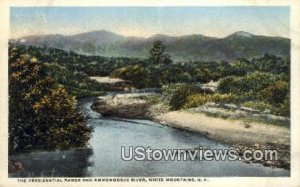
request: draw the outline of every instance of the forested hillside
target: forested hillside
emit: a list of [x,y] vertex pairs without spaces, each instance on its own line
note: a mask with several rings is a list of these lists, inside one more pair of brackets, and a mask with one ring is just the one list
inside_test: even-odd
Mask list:
[[166,50],[172,57],[173,61],[218,61],[225,60],[230,61],[235,60],[238,58],[249,58],[258,57],[266,53],[281,56],[285,56],[289,55],[290,49],[290,40],[286,38],[254,35],[250,33],[240,31],[226,37],[222,38],[209,37],[199,34],[180,36],[172,36],[157,34],[147,38],[137,37],[128,37],[120,35],[104,30],[88,32],[69,36],[59,35],[35,35],[12,40],[10,41],[30,46],[51,47],[62,49],[68,51],[74,51],[81,54],[96,55],[111,57],[148,58],[148,51],[154,41],[159,40],[165,44]]

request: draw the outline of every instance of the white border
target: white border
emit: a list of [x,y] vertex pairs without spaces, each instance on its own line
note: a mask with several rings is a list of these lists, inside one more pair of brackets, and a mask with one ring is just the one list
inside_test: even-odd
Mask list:
[[[236,0],[177,0],[118,0],[111,1],[107,0],[29,0],[0,0],[1,5],[0,12],[1,25],[0,28],[1,32],[0,37],[0,79],[1,83],[0,96],[0,113],[1,111],[0,126],[1,160],[0,161],[0,186],[63,186],[129,186],[152,186],[156,185],[169,186],[197,186],[201,185],[218,186],[300,186],[300,153],[299,149],[300,141],[300,115],[299,111],[300,101],[300,81],[299,77],[300,63],[300,1],[296,0],[245,0],[240,1]],[[8,73],[8,58],[7,53],[9,30],[9,7],[14,6],[100,6],[186,6],[290,6],[291,18],[291,30],[290,34],[291,42],[291,72],[292,76],[291,85],[291,133],[292,137],[291,141],[292,145],[291,159],[291,177],[209,177],[209,182],[195,183],[185,183],[181,182],[171,183],[166,182],[162,183],[151,182],[145,183],[69,183],[18,183],[16,179],[8,178],[7,169],[8,150],[7,146],[8,140],[8,126],[8,81],[7,77]]]

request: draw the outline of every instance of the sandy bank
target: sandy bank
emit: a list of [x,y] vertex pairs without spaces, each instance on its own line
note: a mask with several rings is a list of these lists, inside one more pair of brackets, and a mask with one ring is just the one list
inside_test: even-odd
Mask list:
[[248,161],[242,159],[243,162],[250,163],[258,163],[264,165],[264,166],[275,167],[290,169],[290,131],[288,128],[255,122],[247,123],[241,120],[234,120],[210,117],[202,113],[194,113],[187,111],[173,111],[154,117],[154,120],[162,124],[172,127],[187,130],[204,134],[208,137],[217,141],[229,144],[238,151],[239,155],[245,150],[277,150],[277,160],[253,160]]
[[125,118],[152,119],[162,124],[177,128],[184,129],[204,134],[208,137],[223,142],[233,144],[252,144],[257,143],[266,144],[268,143],[286,145],[290,145],[290,130],[284,127],[272,125],[261,122],[246,122],[240,119],[232,119],[228,118],[226,119],[218,117],[209,116],[204,113],[187,111],[178,111],[168,112],[169,109],[161,103],[154,104],[147,99],[150,96],[157,95],[153,93],[131,93],[129,94],[118,94],[98,97],[98,101],[93,104],[92,108],[103,115],[108,116]]
[[173,112],[169,112],[165,114],[154,117],[157,121],[163,124],[177,128],[185,129],[204,134],[208,137],[213,139],[232,144],[243,143],[247,144],[256,143],[269,143],[289,145],[290,143],[290,130],[286,128],[277,126],[251,122],[246,129],[244,121],[238,120],[233,120],[218,118],[210,117],[200,113],[193,113],[185,111],[175,111]]

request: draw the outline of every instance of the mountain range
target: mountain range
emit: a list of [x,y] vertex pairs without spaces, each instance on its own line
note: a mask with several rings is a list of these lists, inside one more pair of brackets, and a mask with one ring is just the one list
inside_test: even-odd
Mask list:
[[173,60],[178,61],[219,61],[224,60],[231,61],[238,58],[250,58],[262,56],[266,53],[273,54],[279,56],[288,56],[290,53],[290,39],[281,37],[261,36],[242,31],[236,32],[224,38],[210,37],[198,34],[179,36],[171,36],[159,34],[147,38],[139,37],[127,37],[104,30],[88,32],[73,35],[35,35],[9,40],[13,42],[21,43],[27,45],[46,47],[52,47],[69,51],[73,51],[81,54],[106,56],[111,57],[129,57],[146,58],[149,54],[148,52],[154,41],[158,40],[162,41],[165,46],[165,51],[170,55]]

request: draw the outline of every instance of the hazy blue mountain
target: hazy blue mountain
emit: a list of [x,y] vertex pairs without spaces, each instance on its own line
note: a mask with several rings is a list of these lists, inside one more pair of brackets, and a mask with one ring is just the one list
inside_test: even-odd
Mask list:
[[83,54],[99,55],[103,56],[130,57],[147,57],[150,46],[156,40],[162,40],[166,47],[166,51],[171,55],[173,60],[196,60],[207,61],[214,60],[218,61],[223,60],[232,60],[241,57],[251,58],[261,56],[266,53],[268,53],[280,56],[287,56],[290,52],[290,40],[286,38],[276,37],[260,36],[241,31],[232,34],[224,38],[220,38],[208,37],[200,34],[180,36],[175,37],[171,36],[158,34],[147,38],[137,37],[128,37],[116,34],[105,30],[96,31],[67,36],[59,35],[37,35],[24,37],[13,41],[22,43],[26,45],[53,47],[65,50],[71,50]]

